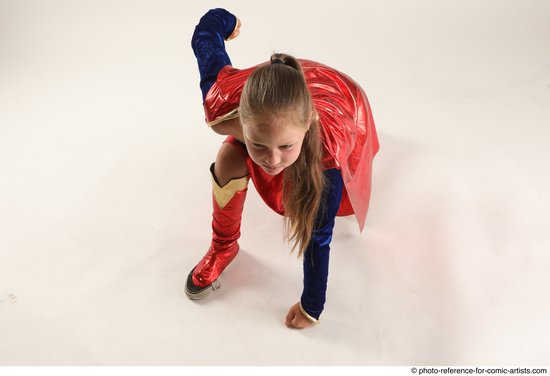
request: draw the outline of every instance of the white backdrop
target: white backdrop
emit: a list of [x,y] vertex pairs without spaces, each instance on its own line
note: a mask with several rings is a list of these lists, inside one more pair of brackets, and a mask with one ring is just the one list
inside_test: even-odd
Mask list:
[[[0,365],[120,365],[499,365],[548,365],[550,342],[550,228],[548,219],[550,182],[550,3],[546,1],[477,0],[317,1],[138,1],[0,0]],[[373,193],[366,229],[361,235],[352,218],[338,219],[333,240],[328,298],[321,325],[305,331],[288,330],[283,323],[287,309],[299,299],[301,291],[301,264],[282,241],[282,220],[265,206],[251,187],[244,214],[240,255],[222,276],[222,289],[204,301],[192,303],[181,293],[188,273],[207,249],[210,235],[210,183],[208,169],[223,138],[205,128],[195,60],[189,42],[199,16],[215,6],[226,7],[243,21],[241,36],[227,45],[234,66],[244,68],[266,60],[275,50],[326,63],[347,73],[362,85],[370,99],[382,147],[375,161]]]

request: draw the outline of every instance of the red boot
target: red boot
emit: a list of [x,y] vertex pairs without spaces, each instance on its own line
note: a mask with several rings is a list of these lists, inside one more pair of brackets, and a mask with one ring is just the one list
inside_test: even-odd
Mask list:
[[211,166],[213,193],[213,217],[212,226],[213,232],[211,245],[207,253],[188,276],[186,286],[186,294],[190,299],[195,300],[204,298],[212,291],[220,287],[218,277],[235,257],[239,250],[238,240],[240,236],[241,217],[246,196],[249,176],[231,180],[225,185],[220,188],[214,177],[214,165]]

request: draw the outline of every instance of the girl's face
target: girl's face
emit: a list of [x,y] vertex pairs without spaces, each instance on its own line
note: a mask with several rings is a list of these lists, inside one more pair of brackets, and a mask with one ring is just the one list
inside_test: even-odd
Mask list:
[[276,175],[295,162],[299,156],[304,138],[308,128],[282,121],[276,123],[258,127],[243,125],[243,133],[248,152],[252,160],[261,167],[269,175]]

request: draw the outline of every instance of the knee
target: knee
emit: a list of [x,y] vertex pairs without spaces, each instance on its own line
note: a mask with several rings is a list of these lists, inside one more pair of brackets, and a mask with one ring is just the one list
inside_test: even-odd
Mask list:
[[218,184],[222,187],[228,183],[232,179],[239,178],[248,175],[248,169],[244,157],[236,150],[234,146],[228,143],[224,143],[220,149],[216,158],[214,169],[214,174]]

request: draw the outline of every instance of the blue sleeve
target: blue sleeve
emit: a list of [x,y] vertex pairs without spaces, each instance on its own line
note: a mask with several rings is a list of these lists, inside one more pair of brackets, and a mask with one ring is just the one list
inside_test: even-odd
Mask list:
[[225,44],[224,40],[230,36],[236,27],[237,20],[234,15],[223,9],[219,8],[208,11],[200,20],[196,27],[193,35],[191,44],[195,55],[197,59],[200,76],[200,86],[204,100],[208,91],[215,81],[219,72],[225,65],[232,65],[231,61],[225,49]]
[[324,308],[326,297],[327,282],[328,278],[330,245],[332,238],[333,229],[335,222],[335,218],[340,205],[343,188],[343,180],[340,171],[335,169],[325,170],[325,176],[327,180],[326,197],[324,203],[321,207],[317,216],[315,229],[310,242],[304,254],[304,289],[301,298],[301,304],[303,309],[311,316],[318,319]]

